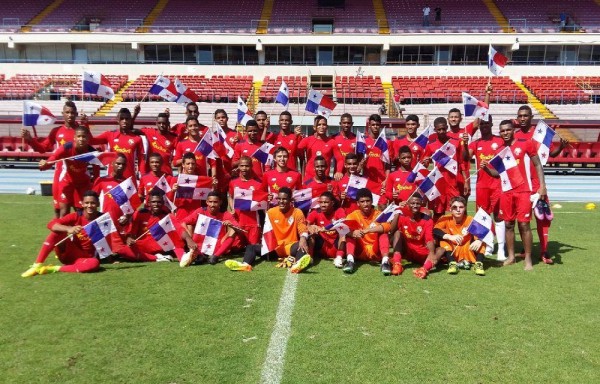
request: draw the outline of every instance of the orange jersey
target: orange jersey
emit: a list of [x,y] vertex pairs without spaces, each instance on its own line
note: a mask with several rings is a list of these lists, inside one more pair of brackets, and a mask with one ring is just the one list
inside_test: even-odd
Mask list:
[[[363,214],[360,210],[356,210],[349,214],[347,217],[348,220],[354,220],[359,223],[362,230],[370,228],[373,225],[382,225],[384,229],[384,233],[390,232],[391,226],[389,223],[376,223],[375,219],[381,212],[375,209],[374,209],[368,217],[363,215]],[[363,244],[368,245],[374,246],[378,242],[378,238],[380,234],[376,233],[367,233],[361,240]]]
[[462,223],[456,223],[452,215],[448,214],[441,217],[437,222],[434,227],[434,229],[440,229],[447,234],[454,235],[459,235],[463,236],[463,244],[470,243],[473,239],[473,237],[467,230],[473,218],[467,215]]
[[295,243],[299,240],[301,234],[308,233],[308,230],[305,217],[301,210],[296,208],[292,208],[286,214],[282,213],[279,207],[275,207],[268,210],[267,214],[271,222],[277,243],[279,246],[283,246]]

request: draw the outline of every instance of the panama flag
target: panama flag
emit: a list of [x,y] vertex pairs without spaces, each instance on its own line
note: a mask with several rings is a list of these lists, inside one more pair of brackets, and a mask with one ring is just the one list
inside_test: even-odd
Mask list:
[[380,133],[379,137],[377,139],[374,144],[374,148],[375,147],[381,150],[381,160],[386,163],[390,164],[390,158],[388,142],[387,143],[385,128],[383,128]]
[[307,212],[311,209],[319,207],[319,201],[320,194],[318,194],[311,188],[306,188],[299,190],[294,190],[293,195],[294,202],[294,206],[304,212]]
[[458,166],[458,162],[454,159],[456,152],[456,147],[449,141],[448,141],[432,155],[432,159],[438,166],[442,166],[455,175],[457,174]]
[[355,153],[357,154],[361,154],[365,155],[367,151],[367,147],[365,137],[363,133],[359,131],[357,131],[356,136],[356,140]]
[[542,165],[546,165],[548,160],[552,141],[556,133],[553,129],[548,126],[542,119],[537,124],[535,131],[533,135],[533,140],[538,143],[538,148],[537,153]]
[[438,183],[444,178],[438,168],[434,168],[432,172],[428,175],[418,187],[418,188],[430,202],[431,201],[442,195],[442,188]]
[[173,202],[168,198],[166,194],[172,190],[172,189],[166,179],[165,175],[162,175],[157,181],[151,189],[150,191],[156,190],[156,189],[160,190],[164,193],[163,198],[164,203],[168,207],[171,212],[175,212],[177,208]]
[[149,93],[155,95],[159,96],[168,101],[176,102],[179,97],[179,93],[176,86],[174,82],[167,78],[160,75],[156,79],[154,83],[150,88]]
[[481,119],[484,121],[489,121],[489,106],[485,103],[478,100],[466,92],[462,92],[463,103],[464,107],[465,116],[473,116]]
[[86,162],[93,165],[102,166],[107,166],[116,159],[117,154],[113,152],[104,152],[95,151],[77,155],[70,158],[67,160],[72,160],[77,161]]
[[267,142],[265,142],[252,154],[252,158],[253,157],[260,161],[263,165],[270,166],[273,162],[273,158],[274,160],[273,154],[275,147],[274,145]]
[[177,179],[178,187],[176,193],[177,198],[197,200],[206,200],[208,195],[212,190],[212,185],[213,181],[211,177],[185,174],[179,174]]
[[111,84],[106,77],[99,72],[88,71],[84,71],[82,79],[82,88],[84,93],[100,96],[106,99],[114,99],[114,91],[112,88]]
[[83,227],[83,229],[90,239],[96,250],[101,259],[111,256],[112,252],[108,238],[111,233],[116,232],[116,228],[111,218],[109,213],[105,213]]
[[493,247],[493,238],[494,238],[492,230],[492,217],[481,208],[479,209],[473,218],[467,229],[468,232],[489,246]]
[[349,233],[353,231],[361,228],[360,224],[356,221],[343,218],[343,219],[336,220],[329,224],[324,227],[326,231],[336,230],[341,238]]
[[174,82],[176,89],[178,93],[178,97],[176,101],[177,104],[181,104],[185,105],[191,102],[196,102],[199,100],[199,96],[193,91],[183,84],[179,79],[175,78]]
[[238,97],[237,108],[237,120],[241,125],[246,126],[247,122],[253,119],[253,117],[246,104],[239,95]]
[[195,237],[196,243],[200,245],[200,253],[207,255],[213,255],[217,244],[219,235],[222,227],[222,222],[204,215],[199,214],[194,231]]
[[214,151],[214,147],[215,143],[219,140],[215,133],[212,129],[208,129],[196,147],[194,151],[196,153],[202,153],[205,157],[214,159],[217,158],[216,154]]
[[216,143],[214,148],[217,153],[222,157],[226,156],[233,159],[234,154],[234,150],[231,146],[227,140],[227,135],[223,129],[219,124],[215,123],[213,126],[216,131],[218,135],[218,143]]
[[517,162],[510,148],[511,147],[506,147],[488,162],[499,173],[501,182],[502,191],[505,192],[517,187],[525,182],[518,168]]
[[330,115],[337,105],[336,103],[331,100],[328,96],[322,94],[321,92],[311,89],[308,96],[306,105],[305,110],[309,112],[329,118]]
[[266,210],[268,207],[268,193],[261,190],[244,189],[244,188],[235,187],[233,197],[234,209],[242,211],[251,211]]
[[488,68],[494,75],[499,76],[508,62],[508,58],[502,54],[498,52],[490,45],[488,52]]
[[[369,189],[371,192],[380,190],[381,186],[376,183],[369,180],[367,178],[351,174],[346,188],[346,195],[356,201],[357,195],[359,189],[365,188]],[[377,205],[381,196],[372,192],[373,200],[373,205]]]
[[138,195],[136,187],[131,177],[130,177],[109,191],[107,195],[114,200],[121,209],[124,214],[133,214],[138,207],[139,207],[141,203]]
[[398,205],[394,204],[390,204],[375,218],[375,222],[380,223],[390,222],[394,219],[397,214],[401,214],[401,209]]
[[417,182],[419,182],[425,179],[429,171],[428,170],[425,166],[420,163],[417,163],[411,172],[407,177],[406,182],[411,184]]
[[289,90],[286,83],[283,80],[277,94],[275,101],[278,103],[282,104],[285,108],[287,110],[289,106]]
[[182,248],[183,246],[182,240],[177,231],[178,226],[173,215],[169,214],[163,218],[148,229],[151,236],[163,250],[167,252],[175,249],[176,248]]
[[425,149],[429,141],[429,137],[433,134],[433,126],[429,125],[413,142],[423,149]]
[[[261,245],[261,255],[266,255],[266,254],[275,250],[277,246],[277,241],[270,218],[268,212],[265,216],[265,222],[263,228],[263,235]],[[278,208],[272,208],[275,209],[280,209]]]
[[23,104],[23,109],[22,124],[25,126],[46,125],[55,123],[56,118],[50,111],[49,109],[37,103],[30,101],[25,100]]

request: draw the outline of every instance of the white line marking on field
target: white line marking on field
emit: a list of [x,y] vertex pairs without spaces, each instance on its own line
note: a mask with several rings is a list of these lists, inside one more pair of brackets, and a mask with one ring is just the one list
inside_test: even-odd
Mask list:
[[284,284],[276,316],[276,322],[270,340],[262,370],[260,383],[271,384],[279,384],[282,380],[287,343],[291,333],[291,322],[295,301],[295,294],[299,275],[288,272]]

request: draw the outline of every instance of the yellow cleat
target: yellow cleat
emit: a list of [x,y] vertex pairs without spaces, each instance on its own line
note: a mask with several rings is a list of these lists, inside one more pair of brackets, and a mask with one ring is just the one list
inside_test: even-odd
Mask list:
[[30,268],[20,275],[25,278],[27,277],[31,277],[36,275],[40,273],[38,271],[42,265],[41,263],[34,263]]
[[308,267],[312,261],[312,260],[309,254],[306,254],[300,258],[290,269],[291,273],[299,273]]

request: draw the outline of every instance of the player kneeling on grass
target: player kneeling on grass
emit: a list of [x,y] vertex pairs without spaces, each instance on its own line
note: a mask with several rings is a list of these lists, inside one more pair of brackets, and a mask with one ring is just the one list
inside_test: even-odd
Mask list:
[[338,232],[335,230],[326,231],[325,226],[333,223],[333,221],[345,218],[345,214],[343,209],[339,208],[339,203],[332,192],[326,191],[319,197],[319,208],[312,210],[308,215],[307,220],[309,232],[315,240],[315,256],[319,255],[324,258],[334,259],[334,265],[338,268],[342,268],[343,264],[342,258],[343,258],[345,246],[345,237],[338,236]]
[[362,261],[373,262],[381,262],[381,271],[386,276],[391,274],[391,267],[388,256],[389,248],[389,240],[388,233],[392,226],[388,223],[377,223],[375,220],[380,212],[373,207],[373,200],[371,191],[365,187],[357,191],[357,200],[359,208],[348,215],[346,219],[357,222],[360,228],[349,233],[346,240],[346,245],[347,257],[346,264],[343,268],[343,272],[348,273],[353,273],[355,269],[355,258]]
[[276,267],[291,268],[291,273],[298,273],[307,268],[312,261],[311,255],[314,248],[314,240],[310,238],[305,218],[301,210],[293,207],[293,194],[291,189],[286,186],[278,190],[278,206],[272,208],[267,211],[263,237],[264,248],[259,244],[251,245],[246,248],[243,261],[229,260],[224,263],[231,271],[251,271],[257,255],[268,256],[274,253],[281,259]]
[[[165,251],[163,246],[150,234],[149,228],[158,223],[164,218],[170,214],[169,210],[164,206],[164,192],[160,190],[156,189],[150,192],[147,203],[148,207],[135,212],[133,215],[127,235],[126,240],[127,245],[117,250],[118,256],[128,261],[157,262],[169,262],[174,260],[173,255],[176,255],[179,259],[184,254],[183,243],[178,235],[169,236],[170,242],[175,248],[169,251]],[[168,227],[174,227],[173,223],[169,223]]]
[[413,271],[414,276],[421,279],[426,279],[429,271],[438,263],[440,256],[435,251],[435,244],[433,234],[433,222],[430,217],[426,215],[422,212],[423,202],[423,198],[419,195],[414,194],[408,201],[408,206],[410,211],[410,215],[399,215],[397,222],[397,229],[394,233],[394,237],[393,274],[401,274],[403,270],[402,265],[402,256],[412,262],[423,266]]
[[[20,276],[27,277],[56,272],[86,273],[98,270],[100,264],[99,260],[95,258],[96,250],[92,241],[83,229],[83,227],[98,218],[102,214],[98,212],[99,196],[93,191],[87,191],[83,194],[82,211],[68,214],[58,219],[54,219],[48,224],[48,228],[52,231],[45,240],[34,264]],[[63,266],[42,265],[53,249]],[[72,239],[56,245],[68,236]]]
[[463,266],[468,270],[473,263],[475,275],[484,276],[485,274],[483,263],[484,258],[485,246],[481,240],[477,239],[471,234],[467,230],[474,217],[466,215],[466,200],[460,196],[451,198],[450,203],[451,213],[440,218],[434,227],[433,231],[434,237],[440,241],[440,248],[435,252],[444,255],[449,262],[448,274],[457,274],[459,266]]
[[[182,225],[185,230],[182,233],[182,238],[188,245],[189,251],[182,256],[180,260],[180,267],[188,267],[193,261],[196,264],[201,264],[208,260],[209,264],[213,265],[217,264],[220,257],[227,253],[240,251],[244,245],[236,232],[240,230],[239,225],[233,216],[230,212],[220,212],[221,200],[219,193],[215,191],[208,192],[206,203],[208,206],[199,208],[182,220]],[[215,221],[221,223],[221,226],[213,226]],[[217,233],[212,233],[213,229],[218,227]],[[217,241],[213,245],[213,238]],[[192,245],[189,240],[194,240]]]

